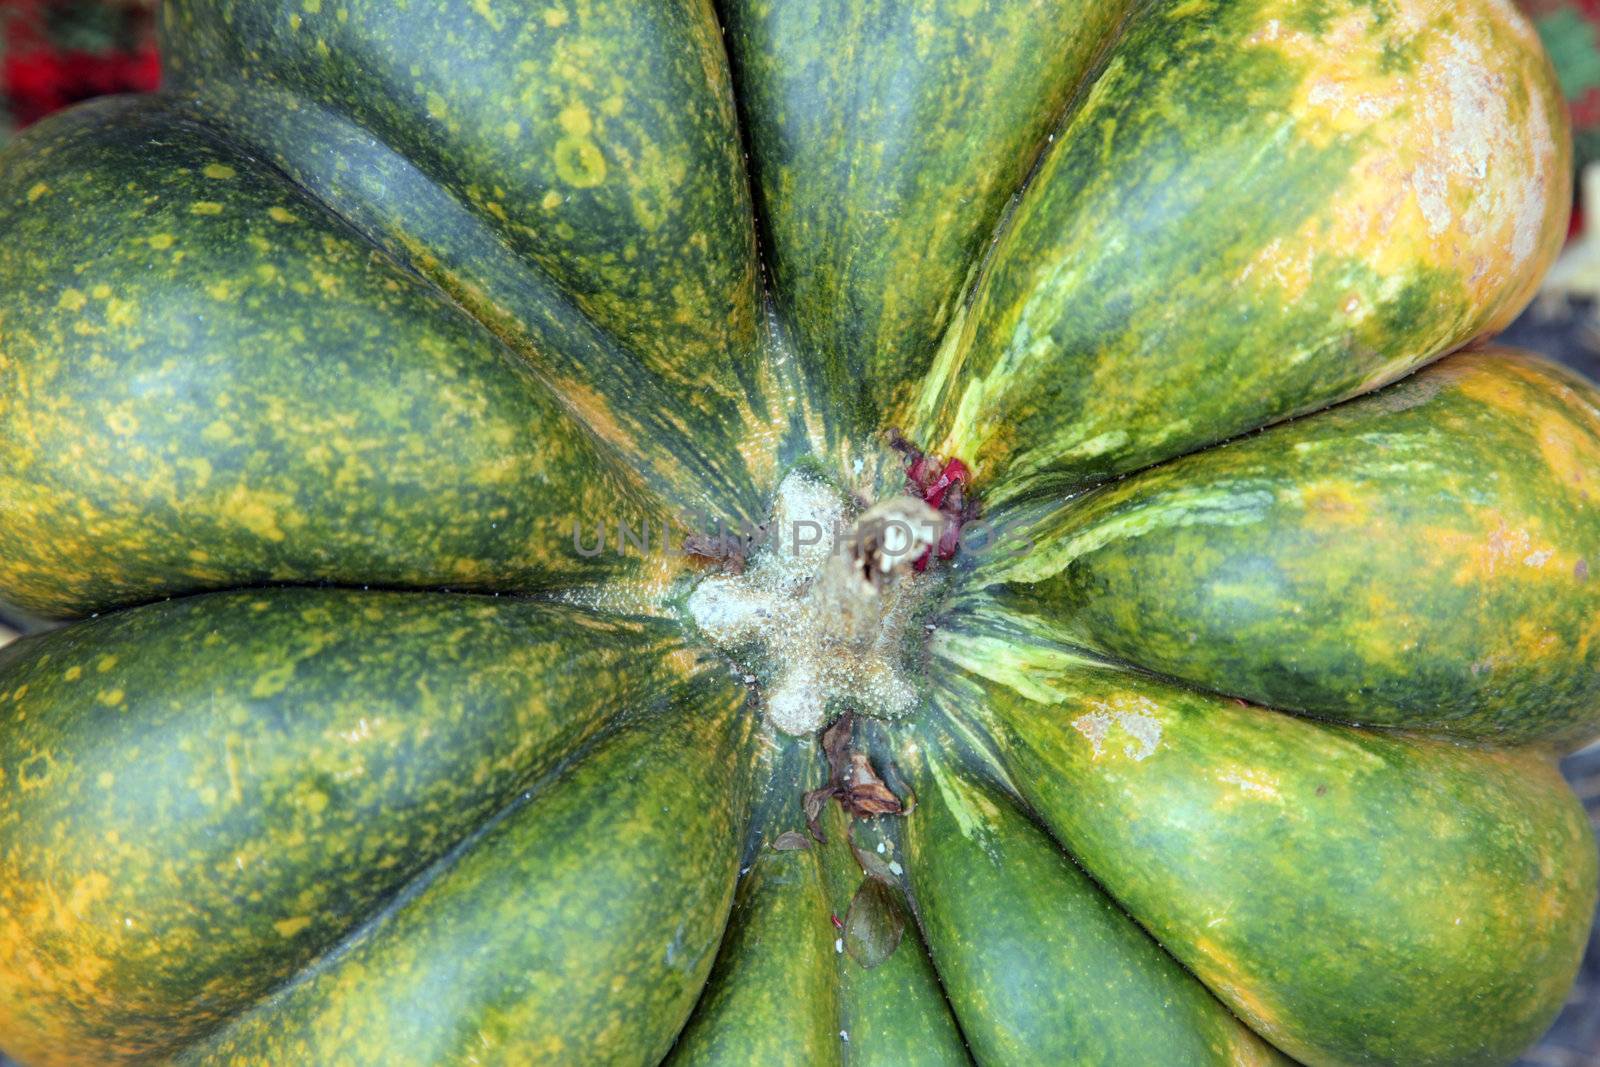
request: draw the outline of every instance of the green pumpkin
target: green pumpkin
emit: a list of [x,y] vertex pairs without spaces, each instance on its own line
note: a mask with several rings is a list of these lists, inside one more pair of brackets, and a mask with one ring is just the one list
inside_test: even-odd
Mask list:
[[167,0],[163,92],[90,103],[27,131],[0,160],[0,601],[66,624],[0,650],[0,1047],[29,1067],[135,1064],[1174,1064],[1504,1064],[1548,1026],[1573,980],[1596,902],[1595,843],[1553,760],[1600,731],[1600,391],[1537,358],[1478,345],[1524,307],[1565,234],[1570,143],[1548,64],[1529,25],[1499,0]]

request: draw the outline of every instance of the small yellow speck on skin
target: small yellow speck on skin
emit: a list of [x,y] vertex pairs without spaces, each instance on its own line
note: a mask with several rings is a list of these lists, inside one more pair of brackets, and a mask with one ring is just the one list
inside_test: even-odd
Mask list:
[[109,771],[104,771],[98,777],[98,786],[103,790],[109,790],[115,785],[115,775]]
[[569,105],[559,113],[558,122],[564,131],[576,137],[585,137],[592,131],[593,125],[591,116],[586,106],[582,102],[577,102]]
[[[201,488],[208,484],[213,472],[212,464],[206,457],[202,456],[186,461],[180,461],[179,466],[189,471],[197,486]],[[191,560],[197,559],[197,553],[192,550],[189,554]],[[204,553],[198,553],[203,562]]]
[[46,182],[38,182],[31,187],[26,194],[28,203],[33,203],[50,192],[50,188]]
[[69,288],[63,291],[58,301],[58,307],[63,310],[70,311],[79,311],[87,304],[87,298],[85,294],[76,288]]
[[150,237],[148,240],[149,245],[154,249],[159,250],[166,250],[172,248],[176,242],[175,237],[170,234],[158,234]]
[[307,928],[311,923],[311,918],[304,916],[297,916],[292,918],[281,920],[274,924],[274,928],[281,937],[287,939],[292,938]]
[[321,0],[303,0],[302,5],[303,10],[308,14],[318,14],[321,10]]
[[137,319],[137,307],[132,301],[108,297],[106,309],[106,317],[108,322],[117,326],[131,326]]
[[107,707],[116,707],[121,705],[125,699],[125,692],[119,688],[103,691],[98,694],[98,702]]
[[193,204],[190,209],[193,214],[205,216],[212,216],[222,214],[223,208],[221,203],[209,201],[201,201]]
[[97,669],[100,673],[104,673],[108,672],[116,667],[119,661],[118,657],[114,655],[104,655],[97,663]]
[[302,27],[302,19],[299,13],[291,13],[289,19],[289,23],[292,30],[297,31]]
[[544,13],[544,20],[547,26],[551,28],[557,28],[565,24],[568,20],[568,16],[566,10],[559,8],[553,7],[548,9]]
[[503,130],[504,134],[507,139],[515,140],[520,137],[522,129],[520,123],[515,120],[508,120],[504,123]]
[[278,206],[274,206],[268,209],[268,217],[276,222],[283,224],[293,223],[299,221],[297,217],[293,213],[282,207]]
[[496,12],[490,0],[472,0],[473,9],[497,32],[503,31],[505,24],[504,16]]
[[543,209],[552,210],[560,206],[563,201],[563,197],[559,192],[551,191],[544,196],[542,203]]
[[79,680],[83,674],[82,666],[75,665],[67,669],[64,675],[64,679],[69,682],[73,682]]
[[[557,142],[554,148],[554,162],[557,175],[561,180],[576,188],[585,189],[597,187],[604,182],[608,170],[605,158],[597,145],[586,137],[568,136]],[[558,232],[559,237],[569,236]]]
[[325,811],[329,803],[329,797],[324,793],[317,790],[311,790],[304,795],[303,806],[311,815],[318,815]]
[[266,698],[282,692],[286,689],[294,674],[294,664],[288,663],[268,671],[258,678],[252,688],[251,695],[257,698]]
[[104,284],[99,284],[94,287],[92,291],[93,298],[104,300],[110,298],[113,292],[112,288],[108,285]]
[[206,177],[221,180],[227,180],[236,177],[237,171],[229,165],[217,163],[211,163],[204,168],[203,172]]

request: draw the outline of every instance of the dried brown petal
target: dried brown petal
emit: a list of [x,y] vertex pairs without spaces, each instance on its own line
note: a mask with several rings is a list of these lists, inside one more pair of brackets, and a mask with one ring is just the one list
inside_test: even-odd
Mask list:
[[863,881],[853,899],[844,922],[844,939],[846,951],[862,967],[869,970],[885,962],[898,947],[905,931],[905,917],[892,888],[880,881],[869,878]]
[[831,784],[837,784],[841,782],[848,766],[849,747],[853,739],[854,713],[845,712],[822,735],[822,748],[829,767]]
[[820,817],[827,802],[836,793],[832,784],[807,792],[802,799],[802,805],[808,829],[814,838],[821,843],[827,843],[827,838],[820,825]]
[[845,782],[842,799],[847,809],[859,817],[868,817],[886,814],[899,814],[902,810],[901,802],[876,773],[867,757],[859,752],[850,755],[849,771]]
[[811,842],[807,835],[798,831],[791,830],[781,834],[773,841],[771,847],[776,851],[785,851],[806,850],[810,848]]
[[852,840],[851,847],[857,861],[868,878],[891,883],[895,881],[895,876],[886,859],[872,850],[861,847]]

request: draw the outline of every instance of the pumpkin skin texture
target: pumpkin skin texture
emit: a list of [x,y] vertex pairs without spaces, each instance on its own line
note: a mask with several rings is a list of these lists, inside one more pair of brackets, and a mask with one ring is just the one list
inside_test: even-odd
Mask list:
[[[960,990],[963,1029],[976,1057],[993,1063],[1031,1060],[1103,1062],[1171,1059],[1187,1063],[1263,1064],[1288,1062],[1255,1037],[1103,895],[1073,863],[1005,797],[935,767],[919,782],[922,818],[908,823],[914,886],[925,917],[924,928],[947,984]],[[1040,973],[1058,976],[1065,981],[1038,983]],[[968,939],[964,930],[984,929],[983,939]]]
[[[36,155],[5,171],[5,227],[16,236],[0,261],[9,303],[3,405],[5,526],[3,576],[8,600],[48,617],[198,589],[267,581],[332,581],[401,586],[537,588],[588,577],[616,556],[581,571],[563,536],[578,517],[641,509],[636,479],[575,424],[525,364],[271,169],[248,159],[161,99],[98,102],[51,126]],[[52,201],[73,214],[97,204],[96,221],[61,239],[59,220],[36,208]],[[58,258],[44,269],[35,250],[52,245]],[[520,507],[533,494],[549,501],[537,514]]]
[[[1004,469],[1010,486],[992,498],[1098,480],[1369,389],[1508,321],[1529,297],[1565,227],[1564,194],[1544,199],[1569,180],[1566,117],[1545,90],[1538,41],[1508,6],[1263,4],[1147,4],[1128,24],[1103,70],[1046,155],[975,294],[963,343],[952,347],[952,369],[936,378],[951,452],[982,467]],[[1481,181],[1478,198],[1459,210],[1444,191]],[[1242,204],[1272,204],[1272,211],[1240,211]]]
[[[986,687],[990,734],[1028,802],[1095,877],[1133,910],[1160,941],[1261,1034],[1301,1061],[1409,1063],[1504,1062],[1521,1050],[1517,1042],[1496,1046],[1508,1019],[1543,1010],[1545,976],[1574,966],[1583,948],[1570,935],[1585,925],[1596,878],[1587,819],[1554,768],[1537,755],[1481,752],[1446,743],[1349,731],[1140,679],[1129,686],[1116,670],[1065,666],[1049,683],[1061,715],[1040,715],[1041,701]],[[1300,884],[1280,872],[1308,868],[1319,873],[1312,884]],[[1509,957],[1489,948],[1504,939],[1521,946]],[[1410,1024],[1424,1018],[1449,1020],[1437,1029]],[[1400,1002],[1418,1013],[1407,1023]]]
[[231,127],[377,245],[443,290],[531,361],[589,428],[632,457],[638,470],[674,494],[736,517],[764,520],[756,479],[740,455],[750,426],[781,420],[761,357],[755,236],[725,55],[715,15],[703,0],[530,9],[453,3],[397,5],[379,0],[321,4],[175,0],[162,10],[168,83],[179,93],[200,96],[205,116],[225,109]]
[[[0,158],[0,599],[63,624],[0,649],[0,1048],[29,1067],[156,1064],[1191,1065],[1488,1065],[1509,1062],[1553,1019],[1575,974],[1597,900],[1595,843],[1554,759],[1600,732],[1591,566],[1600,564],[1600,390],[1536,358],[1481,343],[1526,304],[1565,233],[1570,144],[1549,67],[1527,23],[1500,0],[812,0],[168,0],[161,93],[92,103],[29,129]],[[828,695],[815,720],[773,714],[780,681]],[[811,552],[784,523],[840,519],[843,549]],[[715,521],[771,525],[739,548],[683,536]],[[893,554],[888,520],[950,526]]]
[[[1349,721],[1438,729],[1460,736],[1584,740],[1600,686],[1600,647],[1593,638],[1598,604],[1590,590],[1588,554],[1599,549],[1589,496],[1591,471],[1600,470],[1600,414],[1587,399],[1588,387],[1548,364],[1503,353],[1465,353],[1367,399],[1150,470],[1067,506],[1040,524],[1037,552],[997,563],[985,599],[1007,603],[1067,641],[1253,701]],[[1375,555],[1376,542],[1396,547]]]

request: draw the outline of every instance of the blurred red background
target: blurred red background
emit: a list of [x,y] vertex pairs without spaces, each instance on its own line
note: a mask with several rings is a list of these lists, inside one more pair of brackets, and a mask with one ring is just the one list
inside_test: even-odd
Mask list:
[[160,70],[155,38],[156,0],[0,0],[0,142],[14,131],[58,109],[97,95],[154,89],[159,82]]

